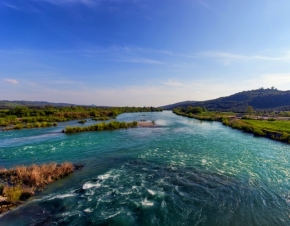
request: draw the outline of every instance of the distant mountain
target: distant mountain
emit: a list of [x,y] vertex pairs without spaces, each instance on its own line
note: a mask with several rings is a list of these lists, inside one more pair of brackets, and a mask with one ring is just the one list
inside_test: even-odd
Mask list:
[[57,107],[70,106],[76,106],[75,104],[63,103],[56,103],[41,101],[16,101],[0,100],[0,108],[11,108],[19,106],[34,107],[43,107],[48,105]]
[[184,102],[180,102],[173,104],[162,106],[158,107],[163,109],[165,110],[169,110],[173,109],[182,105],[183,106],[188,105],[186,106],[190,106],[200,101],[182,101]]
[[163,106],[163,109],[168,110],[178,107],[197,106],[204,107],[208,110],[217,111],[224,111],[245,112],[247,106],[252,106],[256,110],[263,110],[267,111],[278,110],[290,110],[290,91],[281,91],[274,88],[268,89],[259,88],[261,89],[240,92],[226,97],[221,97],[216,99],[204,101],[187,101],[165,106]]

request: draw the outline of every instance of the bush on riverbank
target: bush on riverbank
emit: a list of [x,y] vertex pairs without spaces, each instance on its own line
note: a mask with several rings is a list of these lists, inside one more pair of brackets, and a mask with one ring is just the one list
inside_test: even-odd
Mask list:
[[128,128],[137,127],[138,123],[137,121],[129,122],[122,122],[112,121],[107,123],[103,122],[98,124],[87,126],[82,127],[80,126],[67,126],[65,130],[62,132],[67,133],[74,133],[90,131],[95,131],[112,130],[126,128]]
[[59,125],[55,122],[36,122],[34,123],[19,123],[13,126],[2,129],[3,130],[18,130],[26,128],[42,128],[55,126]]

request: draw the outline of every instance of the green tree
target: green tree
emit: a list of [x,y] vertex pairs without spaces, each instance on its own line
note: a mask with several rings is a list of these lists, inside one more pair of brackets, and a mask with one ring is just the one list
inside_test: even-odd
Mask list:
[[252,106],[247,106],[246,110],[246,114],[247,113],[251,115],[254,113],[254,110]]
[[9,115],[16,115],[18,117],[23,117],[27,116],[26,117],[30,116],[30,109],[26,107],[22,106],[18,106],[20,107],[17,107],[13,109],[8,112]]

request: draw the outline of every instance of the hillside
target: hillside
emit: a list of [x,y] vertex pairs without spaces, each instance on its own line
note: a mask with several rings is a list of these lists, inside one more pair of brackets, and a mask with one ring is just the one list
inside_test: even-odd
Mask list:
[[192,105],[197,103],[198,102],[200,101],[182,101],[184,102],[180,102],[173,104],[162,106],[158,107],[166,110],[169,109],[173,109],[180,106],[192,106]]
[[14,101],[4,100],[0,100],[0,108],[3,109],[8,109],[13,108],[18,106],[35,107],[43,107],[47,105],[49,105],[57,107],[71,106],[75,106],[75,104],[63,103],[56,103],[41,101]]
[[217,111],[224,111],[245,112],[247,106],[252,106],[256,110],[266,111],[279,110],[290,110],[290,91],[281,91],[274,88],[267,89],[259,88],[261,89],[240,92],[226,97],[222,97],[215,99],[206,101],[192,102],[191,103],[187,101],[171,105],[163,106],[163,109],[170,110],[176,107],[199,106],[204,107],[208,110]]

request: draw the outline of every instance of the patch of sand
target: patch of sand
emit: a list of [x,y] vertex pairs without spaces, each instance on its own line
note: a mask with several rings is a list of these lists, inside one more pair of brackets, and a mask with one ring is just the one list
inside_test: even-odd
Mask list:
[[139,121],[138,124],[139,127],[151,127],[155,125],[153,122],[149,121]]

